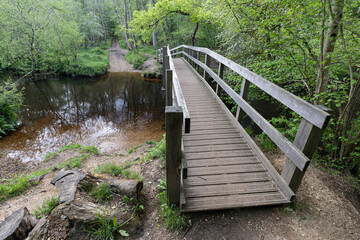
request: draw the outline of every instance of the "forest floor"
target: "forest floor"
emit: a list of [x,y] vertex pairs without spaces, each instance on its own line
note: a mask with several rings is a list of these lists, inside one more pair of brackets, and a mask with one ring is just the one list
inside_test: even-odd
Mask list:
[[109,64],[110,66],[108,70],[110,72],[153,72],[158,68],[156,65],[156,60],[154,56],[150,54],[145,54],[148,58],[144,63],[141,68],[140,70],[134,69],[132,65],[126,61],[125,56],[128,52],[130,50],[122,49],[120,46],[117,40],[118,39],[113,39],[111,44],[111,48],[109,50]]
[[[136,233],[126,239],[243,239],[289,239],[360,239],[360,221],[359,192],[339,178],[322,171],[311,164],[297,194],[297,198],[294,204],[287,206],[276,206],[248,208],[203,212],[189,214],[191,226],[184,231],[172,232],[167,230],[162,222],[159,211],[160,200],[155,197],[160,192],[157,188],[158,180],[163,178],[164,170],[159,159],[155,159],[139,165],[134,165],[132,170],[137,171],[145,178],[141,199],[145,209],[141,216],[141,226]],[[20,196],[11,198],[0,204],[0,222],[14,211],[22,206],[26,206],[31,212],[46,198],[57,193],[55,187],[49,183],[56,173],[50,171],[38,185],[32,187]],[[99,163],[113,162],[118,164],[143,158],[154,146],[146,144],[130,154],[124,154],[124,150],[112,149],[111,153],[106,151],[82,161],[81,169],[92,173]],[[286,158],[281,152],[273,153],[269,152],[268,157],[276,168],[280,169]],[[52,163],[56,164],[70,158],[75,154],[71,149],[62,153],[54,159]]]

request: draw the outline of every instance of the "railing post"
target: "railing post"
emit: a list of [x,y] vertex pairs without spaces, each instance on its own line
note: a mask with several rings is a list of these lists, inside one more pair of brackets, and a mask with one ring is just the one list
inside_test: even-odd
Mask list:
[[[223,79],[224,68],[224,64],[223,64],[220,62],[219,61],[218,74],[219,78],[222,79]],[[216,91],[215,91],[218,96],[220,96],[219,84],[217,82],[216,87]]]
[[[328,119],[325,123],[322,129],[315,126],[311,123],[303,118],[300,124],[293,144],[300,150],[310,159],[311,159],[316,150],[321,139],[323,133],[327,125],[330,115]],[[293,162],[289,159],[287,159],[281,174],[282,177],[292,190],[296,193],[307,169],[302,170],[304,171],[299,170]],[[323,110],[329,113],[333,110],[321,106],[318,106]]]
[[[241,88],[240,96],[246,101],[247,101],[248,94],[250,83],[247,79],[243,78],[243,80]],[[238,105],[236,113],[236,119],[239,121],[241,121],[243,117],[244,113]]]
[[[200,60],[200,53],[198,50],[196,53],[196,59],[199,60]],[[200,67],[198,64],[196,68],[197,72],[199,72],[199,67]]]
[[166,73],[167,67],[166,60],[167,50],[167,46],[165,46],[162,48],[163,52],[162,50],[163,55],[162,53],[163,57],[162,55],[163,59],[163,77],[162,88],[165,89],[166,79]]
[[169,205],[174,204],[179,205],[180,201],[180,179],[181,161],[182,155],[181,148],[182,136],[182,132],[183,112],[181,107],[167,106],[165,112],[166,118],[166,169],[167,197]]
[[173,105],[172,88],[173,73],[171,69],[168,69],[166,73],[167,73],[166,76],[166,106],[171,106]]
[[[205,56],[205,65],[209,67],[210,63],[210,57],[207,53]],[[207,82],[209,78],[209,75],[204,69],[204,78]]]

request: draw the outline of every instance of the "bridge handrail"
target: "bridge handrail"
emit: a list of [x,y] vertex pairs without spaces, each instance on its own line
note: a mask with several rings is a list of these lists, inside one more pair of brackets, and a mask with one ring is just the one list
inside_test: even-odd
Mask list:
[[[330,114],[324,111],[289,92],[251,71],[211,50],[207,48],[189,46],[185,45],[182,45],[177,47],[170,50],[172,52],[181,48],[189,49],[197,51],[208,55],[222,64],[226,66],[246,79],[250,82],[258,87],[279,101],[283,104],[291,109],[310,122],[314,125],[321,129],[326,125],[329,118]],[[180,54],[181,53],[177,53],[173,55]]]
[[[173,56],[181,53],[189,62],[189,64],[196,72],[195,65],[204,69],[204,77],[205,81],[210,75],[217,83],[216,93],[219,85],[238,105],[237,118],[242,110],[251,118],[288,157],[282,175],[284,179],[295,192],[300,184],[302,178],[310,162],[309,158],[312,157],[321,138],[322,133],[332,115],[327,112],[329,109],[319,107],[311,104],[263,78],[234,62],[206,48],[195,47],[182,45],[170,50]],[[249,83],[252,83],[303,117],[296,136],[293,144],[284,136],[251,106],[246,102]],[[224,66],[225,66],[244,77],[240,95],[222,80]],[[219,69],[218,74],[214,73],[210,67],[210,56],[219,62]],[[205,64],[200,59],[200,53],[205,53]],[[184,50],[176,53],[181,47]],[[196,59],[194,56],[196,51]]]
[[167,52],[166,56],[168,56],[169,57],[168,62],[164,66],[169,68],[172,72],[172,83],[173,89],[172,89],[175,94],[176,106],[180,106],[182,108],[183,112],[184,123],[185,129],[185,133],[189,133],[190,131],[190,125],[191,119],[189,111],[180,84],[172,58],[169,47],[167,46]]

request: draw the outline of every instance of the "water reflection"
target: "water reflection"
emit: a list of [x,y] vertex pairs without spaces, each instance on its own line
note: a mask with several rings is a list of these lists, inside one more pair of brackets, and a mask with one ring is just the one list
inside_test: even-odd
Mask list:
[[21,127],[15,132],[0,140],[1,150],[6,151],[11,158],[20,158],[24,161],[41,160],[46,152],[53,151],[70,142],[79,142],[87,144],[98,144],[107,137],[111,137],[111,142],[115,141],[119,148],[127,148],[149,139],[159,140],[163,134],[162,127],[164,120],[164,96],[161,90],[161,83],[157,82],[144,81],[137,73],[110,73],[101,77],[92,79],[86,78],[60,78],[43,81],[25,83],[24,107],[21,114]]

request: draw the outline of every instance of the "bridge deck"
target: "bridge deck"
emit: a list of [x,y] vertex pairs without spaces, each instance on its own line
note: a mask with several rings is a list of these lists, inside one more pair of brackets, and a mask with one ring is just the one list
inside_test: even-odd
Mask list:
[[268,160],[241,126],[209,87],[189,66],[183,59],[177,58],[174,63],[191,117],[191,133],[183,135],[185,155],[188,169],[188,176],[183,183],[186,204],[182,208],[182,212],[190,212],[208,210],[256,206],[290,203],[293,194],[284,181],[279,175]]

